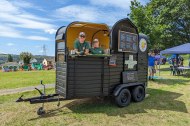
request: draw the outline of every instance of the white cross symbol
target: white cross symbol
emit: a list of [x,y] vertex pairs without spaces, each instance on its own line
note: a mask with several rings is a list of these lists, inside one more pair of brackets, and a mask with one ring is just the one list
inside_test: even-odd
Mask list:
[[125,60],[125,65],[127,65],[129,66],[127,67],[132,69],[134,66],[135,65],[137,64],[137,61],[133,61],[133,55],[129,55],[129,60]]

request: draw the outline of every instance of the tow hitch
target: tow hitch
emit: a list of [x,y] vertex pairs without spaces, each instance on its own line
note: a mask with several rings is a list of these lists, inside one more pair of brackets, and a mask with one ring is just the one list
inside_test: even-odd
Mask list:
[[37,110],[37,114],[40,115],[41,115],[45,114],[44,105],[44,103],[49,102],[54,102],[58,101],[57,107],[58,106],[59,108],[60,104],[60,100],[61,101],[65,100],[65,98],[61,97],[61,99],[59,94],[50,94],[46,95],[46,91],[45,93],[46,88],[42,81],[42,79],[40,84],[43,86],[43,92],[41,91],[37,88],[34,88],[39,92],[40,96],[37,97],[27,98],[24,99],[22,94],[16,101],[17,102],[30,102],[30,104],[35,104],[42,103],[42,106]]

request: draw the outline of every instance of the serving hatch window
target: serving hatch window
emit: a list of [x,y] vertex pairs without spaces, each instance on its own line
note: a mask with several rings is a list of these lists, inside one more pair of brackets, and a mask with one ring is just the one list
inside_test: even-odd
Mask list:
[[86,23],[84,22],[78,22],[71,24],[67,29],[67,47],[69,50],[73,50],[74,48],[74,43],[76,39],[77,41],[80,32],[84,32],[86,35],[85,41],[89,42],[90,45],[92,45],[92,42],[94,39],[98,39],[100,43],[100,47],[102,47],[104,49],[109,49],[110,44],[109,46],[110,39],[108,35],[109,29],[109,27],[105,24]]

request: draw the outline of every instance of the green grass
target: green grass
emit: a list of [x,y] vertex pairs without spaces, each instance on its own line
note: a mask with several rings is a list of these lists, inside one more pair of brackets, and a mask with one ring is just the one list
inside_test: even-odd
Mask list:
[[55,71],[53,70],[49,70],[51,71],[26,71],[10,72],[0,72],[0,89],[6,89],[17,88],[30,86],[34,86],[39,85],[41,79],[42,81],[43,79],[43,83],[46,84],[50,84],[55,83]]
[[[131,126],[137,125],[138,126],[158,126],[162,125],[167,126],[189,126],[190,124],[190,79],[186,77],[180,76],[170,76],[170,71],[163,70],[169,65],[161,67],[164,68],[161,73],[163,79],[159,79],[155,81],[149,81],[148,86],[147,92],[149,95],[144,101],[137,103],[132,103],[127,107],[122,108],[118,108],[114,103],[109,100],[103,101],[96,99],[90,99],[72,100],[62,101],[60,108],[57,108],[57,103],[49,103],[45,104],[47,114],[41,117],[36,114],[36,110],[41,106],[41,104],[31,105],[28,103],[17,103],[13,102],[22,94],[6,95],[0,97],[0,123],[2,126],[7,125],[21,125],[32,126],[39,125],[43,126],[50,125],[54,126],[55,125],[76,125],[91,126],[95,125],[124,126],[128,125]],[[36,96],[38,95],[36,91],[23,93],[27,97]],[[54,93],[54,89],[48,89],[48,93]]]
[[[28,103],[17,103],[13,102],[22,94],[26,97],[36,96],[38,95],[37,91],[28,92],[16,94],[1,96],[0,99],[0,125],[5,126],[13,125],[18,126],[24,125],[27,126],[34,126],[38,125],[43,126],[52,125],[52,126],[56,125],[61,126],[67,125],[78,126],[96,126],[94,125],[103,126],[167,126],[190,126],[190,78],[181,76],[172,76],[168,70],[169,64],[161,66],[161,75],[162,79],[158,79],[154,81],[148,81],[148,87],[147,92],[149,95],[144,101],[137,103],[132,103],[127,107],[122,108],[118,108],[112,101],[108,100],[102,101],[98,99],[85,99],[71,100],[61,101],[61,106],[57,109],[57,103],[49,103],[45,104],[45,108],[47,112],[47,114],[43,116],[38,116],[35,111],[42,105],[40,104],[31,105]],[[50,93],[54,93],[54,89],[48,89],[47,92]],[[155,75],[158,76],[158,73]]]

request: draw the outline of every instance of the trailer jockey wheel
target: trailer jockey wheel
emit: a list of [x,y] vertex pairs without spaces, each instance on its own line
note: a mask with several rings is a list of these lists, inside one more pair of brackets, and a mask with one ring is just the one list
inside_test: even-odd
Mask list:
[[127,89],[122,89],[118,95],[118,96],[115,97],[115,101],[118,106],[120,107],[124,107],[129,105],[131,100],[131,95],[129,90]]
[[145,90],[143,86],[138,86],[134,87],[134,89],[132,91],[132,97],[135,102],[139,102],[143,100],[145,97]]
[[38,116],[39,115],[41,115],[45,114],[45,111],[43,107],[40,107],[37,111]]

